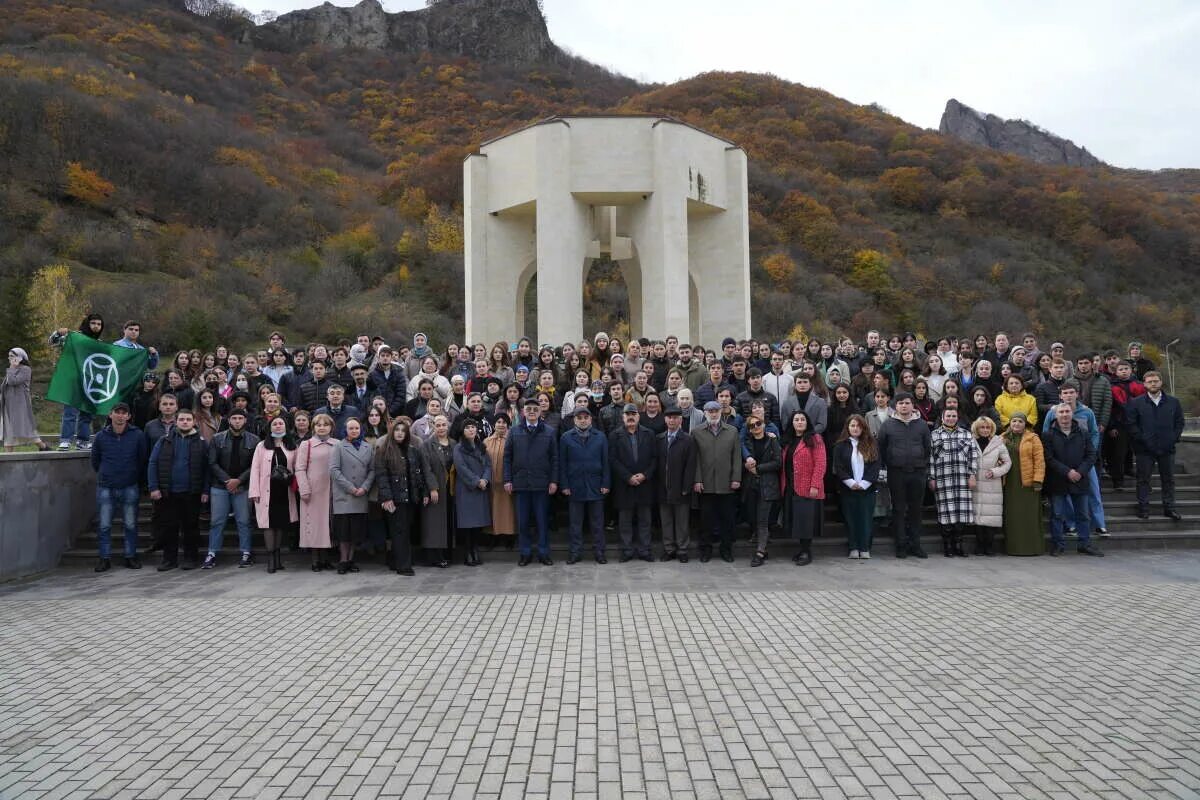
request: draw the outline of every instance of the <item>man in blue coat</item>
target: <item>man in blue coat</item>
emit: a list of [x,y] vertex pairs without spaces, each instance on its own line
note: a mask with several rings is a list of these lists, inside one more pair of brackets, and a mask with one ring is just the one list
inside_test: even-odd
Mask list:
[[585,516],[592,533],[595,561],[599,564],[606,563],[606,543],[604,529],[604,497],[609,493],[610,485],[608,443],[602,432],[592,429],[592,414],[585,405],[578,405],[569,413],[575,425],[562,436],[559,442],[559,466],[562,494],[568,498],[569,522],[569,549],[568,564],[574,564],[581,560],[580,552],[583,546],[583,525]]
[[1154,467],[1158,468],[1162,489],[1163,515],[1175,521],[1183,519],[1175,507],[1174,455],[1176,444],[1181,438],[1184,427],[1184,418],[1181,405],[1178,400],[1162,391],[1162,375],[1154,369],[1146,372],[1143,381],[1146,388],[1146,394],[1133,398],[1126,407],[1126,419],[1131,433],[1136,462],[1138,516],[1144,519],[1149,517],[1150,477]]
[[123,522],[125,567],[140,570],[141,565],[137,550],[137,515],[139,499],[140,472],[148,456],[147,439],[141,430],[130,424],[131,412],[129,405],[122,402],[115,405],[110,413],[110,424],[97,435],[90,451],[91,463],[97,474],[97,502],[99,510],[99,562],[95,568],[95,572],[105,572],[111,568],[110,554],[112,521],[116,507],[120,506]]
[[532,545],[529,535],[530,516],[537,523],[539,560],[544,565],[552,565],[549,548],[549,497],[557,492],[558,474],[558,450],[555,432],[540,419],[540,410],[537,400],[531,397],[523,403],[523,419],[514,426],[505,443],[504,459],[505,491],[514,496],[516,514],[520,566],[525,566],[532,562]]

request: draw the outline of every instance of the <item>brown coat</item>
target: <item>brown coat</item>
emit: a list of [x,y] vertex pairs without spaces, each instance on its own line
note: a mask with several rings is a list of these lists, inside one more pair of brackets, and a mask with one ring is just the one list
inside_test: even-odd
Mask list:
[[506,439],[494,434],[483,441],[491,462],[492,472],[492,480],[490,485],[492,522],[491,529],[494,534],[511,535],[515,533],[516,524],[513,497],[503,490],[504,479],[503,468],[505,443]]

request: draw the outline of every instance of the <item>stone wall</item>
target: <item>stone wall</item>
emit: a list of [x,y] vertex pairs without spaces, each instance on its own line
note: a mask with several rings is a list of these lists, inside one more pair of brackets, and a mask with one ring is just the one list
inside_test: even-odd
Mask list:
[[0,454],[0,581],[16,579],[53,569],[58,566],[61,557],[77,536],[91,525],[95,515],[95,476],[87,453],[68,452],[64,453],[24,453]]

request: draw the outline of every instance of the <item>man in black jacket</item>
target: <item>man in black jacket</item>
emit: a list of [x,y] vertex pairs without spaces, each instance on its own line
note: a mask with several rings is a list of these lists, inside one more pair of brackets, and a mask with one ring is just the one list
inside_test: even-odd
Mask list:
[[906,558],[909,554],[921,559],[928,558],[920,543],[922,505],[931,446],[931,434],[928,426],[915,410],[911,394],[900,392],[895,399],[896,415],[883,422],[878,438],[880,461],[887,471],[887,480],[893,504],[893,526],[897,558]]
[[1144,519],[1149,517],[1150,474],[1156,466],[1160,475],[1164,516],[1179,522],[1182,518],[1175,507],[1174,455],[1176,443],[1180,440],[1184,427],[1184,418],[1181,405],[1178,400],[1162,391],[1162,375],[1154,369],[1145,373],[1144,382],[1146,394],[1133,398],[1127,405],[1126,414],[1136,458],[1136,469],[1138,516]]
[[216,555],[221,549],[224,528],[231,508],[237,525],[241,556],[240,569],[252,565],[250,508],[247,493],[253,454],[260,438],[246,429],[247,419],[244,411],[235,408],[228,416],[229,428],[214,435],[208,446],[208,460],[210,475],[211,526],[209,531],[208,550],[202,569],[212,569],[216,564]]
[[1078,537],[1078,553],[1092,556],[1104,556],[1089,540],[1092,528],[1089,495],[1090,487],[1088,476],[1095,463],[1097,455],[1090,436],[1074,419],[1074,408],[1064,403],[1053,407],[1054,422],[1043,436],[1046,470],[1044,487],[1052,502],[1051,535],[1052,539],[1051,556],[1058,556],[1065,552],[1064,534],[1069,518],[1073,517]]
[[[611,466],[614,505],[618,512],[618,527],[622,548],[621,563],[626,562],[636,557],[653,562],[651,551],[651,508],[654,496],[653,478],[656,465],[656,450],[654,433],[639,424],[640,415],[636,405],[629,403],[623,407],[623,427],[609,434],[609,462]],[[633,528],[635,514],[637,519],[636,537]]]
[[368,385],[387,400],[389,416],[394,419],[403,413],[407,395],[407,377],[403,368],[393,365],[393,351],[386,345],[382,345],[376,354],[374,364],[369,374]]
[[299,386],[299,407],[309,412],[313,413],[326,402],[328,387],[333,383],[326,377],[326,367],[323,362],[314,360],[310,367],[310,376],[308,381]]
[[151,499],[156,503],[162,528],[161,535],[163,555],[158,571],[172,570],[177,566],[181,534],[184,557],[183,570],[196,568],[198,542],[197,538],[200,508],[208,499],[209,473],[206,444],[195,429],[194,414],[190,409],[178,410],[174,426],[154,447],[150,455],[147,476]]
[[656,479],[664,550],[661,560],[665,561],[677,558],[682,564],[689,560],[691,499],[696,469],[696,453],[690,435],[682,430],[683,411],[677,406],[670,406],[664,412],[666,431],[657,437],[656,464]]

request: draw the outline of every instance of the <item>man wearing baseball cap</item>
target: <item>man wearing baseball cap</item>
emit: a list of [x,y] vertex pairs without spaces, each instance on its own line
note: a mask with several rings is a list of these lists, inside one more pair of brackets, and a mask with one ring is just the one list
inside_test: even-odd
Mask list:
[[606,564],[606,544],[604,530],[604,499],[610,488],[609,445],[602,432],[592,429],[592,414],[585,404],[575,405],[569,415],[574,426],[563,435],[558,443],[561,493],[568,498],[569,526],[569,552],[567,564],[580,562],[583,545],[583,526],[585,517],[592,532],[594,556],[596,564]]
[[110,553],[111,529],[115,506],[120,505],[123,525],[125,566],[131,569],[140,569],[141,565],[137,550],[137,518],[140,495],[140,476],[142,466],[148,457],[148,444],[144,432],[130,424],[131,410],[127,403],[119,402],[110,411],[110,423],[95,438],[90,454],[92,468],[97,474],[97,488],[96,495],[99,514],[99,560],[94,571],[103,573],[111,568]]

